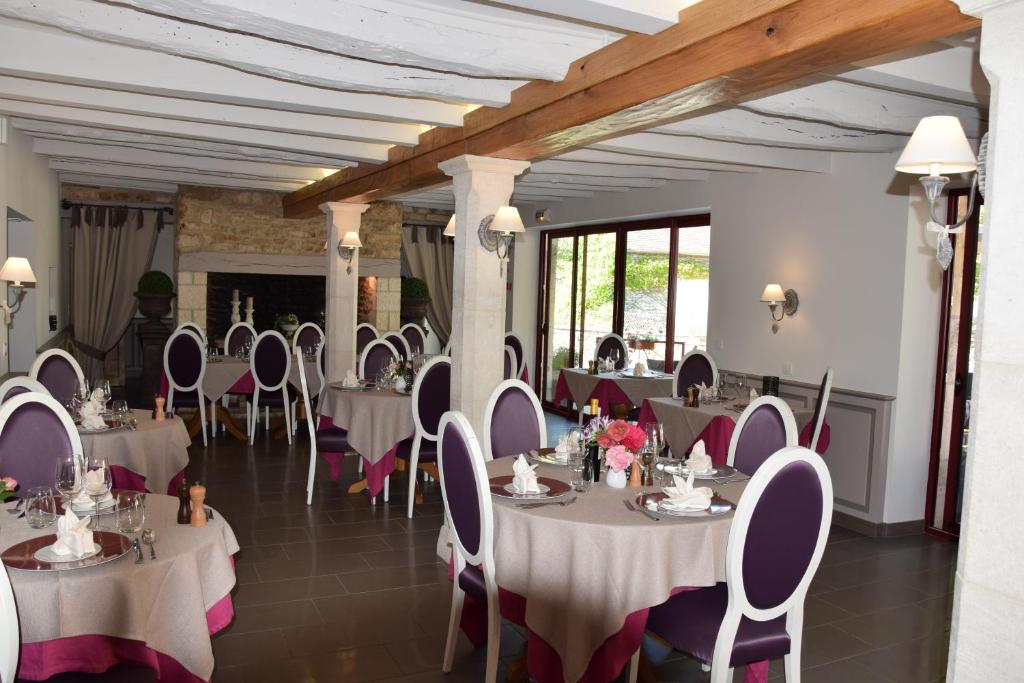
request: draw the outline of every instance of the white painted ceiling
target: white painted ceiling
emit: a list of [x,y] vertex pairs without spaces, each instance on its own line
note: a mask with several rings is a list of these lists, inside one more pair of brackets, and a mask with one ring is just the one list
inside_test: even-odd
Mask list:
[[[345,166],[385,161],[391,145],[412,146],[429,127],[461,125],[463,115],[480,105],[506,105],[512,91],[529,79],[561,80],[571,62],[633,31],[652,33],[665,29],[691,0],[252,0],[121,0],[116,4],[86,0],[3,0],[0,4],[0,114],[35,140],[35,147],[66,182],[173,190],[177,183],[291,191]],[[901,147],[921,115],[956,114],[974,139],[984,132],[989,91],[977,63],[976,36],[961,36],[826,73],[730,108],[613,139],[538,162],[517,182],[514,200],[541,202],[707,179],[711,174],[777,168],[827,173],[836,151],[890,152]],[[452,208],[451,188],[439,187],[400,198],[406,203]]]

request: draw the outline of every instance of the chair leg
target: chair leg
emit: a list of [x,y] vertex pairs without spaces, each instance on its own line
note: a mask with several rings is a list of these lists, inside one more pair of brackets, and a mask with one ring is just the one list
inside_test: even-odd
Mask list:
[[270,409],[267,405],[264,412],[264,429],[269,431],[270,417]]
[[310,460],[307,479],[307,505],[311,505],[312,498],[315,479],[315,474],[317,454],[315,441],[315,437],[310,444]]
[[390,475],[385,477],[384,483],[383,494],[383,499],[385,503],[389,502]]
[[293,441],[293,435],[292,426],[294,422],[294,403],[289,403],[289,398],[287,390],[287,386],[282,389],[283,401],[283,409],[285,424],[285,430],[288,443],[290,446]]
[[198,410],[200,414],[201,429],[203,436],[203,442],[204,448],[208,446],[206,413],[207,409],[204,399],[200,393]]
[[497,678],[498,658],[500,647],[501,618],[496,591],[492,594],[489,590],[487,598],[488,615],[487,613],[488,627],[486,668],[484,680],[488,683],[496,683]]
[[251,432],[252,426],[252,406],[250,402],[246,400],[246,426],[247,434]]
[[364,466],[363,462],[362,457],[359,457],[357,465],[357,471],[360,476],[363,472]]
[[[221,399],[221,404],[226,411],[229,407],[229,395],[225,394]],[[226,426],[223,422],[221,425],[221,432],[223,435],[226,431]],[[248,418],[247,420],[247,426],[248,424]]]
[[641,645],[632,655],[627,665],[627,679],[628,683],[636,683],[639,669],[640,655],[642,647]]
[[217,426],[216,405],[216,401],[211,401],[209,405],[210,429],[211,437],[216,437],[217,433]]
[[450,673],[452,669],[453,661],[458,638],[460,624],[464,600],[464,592],[459,586],[457,577],[453,582],[451,610],[442,668],[443,672]]
[[421,438],[418,434],[414,439],[409,459],[409,471],[407,472],[408,486],[407,513],[407,518],[412,518],[413,513],[418,466],[418,456],[421,443]]

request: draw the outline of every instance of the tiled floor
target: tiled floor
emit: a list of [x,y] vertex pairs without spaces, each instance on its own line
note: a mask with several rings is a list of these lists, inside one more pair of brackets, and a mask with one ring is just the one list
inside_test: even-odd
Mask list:
[[[357,478],[354,459],[348,459],[340,482],[329,482],[325,467],[320,469],[313,506],[305,506],[306,441],[289,448],[283,441],[270,441],[260,435],[254,448],[218,436],[207,450],[193,446],[188,475],[208,485],[208,501],[229,519],[243,548],[237,559],[236,620],[214,640],[217,683],[381,681],[411,683],[481,681],[484,655],[462,642],[452,675],[439,673],[450,595],[445,566],[437,558],[433,549],[443,513],[437,484],[427,486],[425,503],[411,520],[405,518],[404,479],[397,475],[391,505],[370,505],[366,495],[349,496],[344,489]],[[911,682],[940,680],[945,672],[955,544],[925,536],[874,541],[836,527],[806,604],[803,662],[805,682],[888,681]],[[654,666],[659,681],[706,681],[696,662],[674,655]],[[524,640],[517,628],[506,624],[502,636],[503,666],[523,652]],[[119,680],[145,680],[139,672],[122,671]],[[781,661],[773,662],[770,676],[782,680]],[[560,433],[565,424],[552,419],[551,433]]]

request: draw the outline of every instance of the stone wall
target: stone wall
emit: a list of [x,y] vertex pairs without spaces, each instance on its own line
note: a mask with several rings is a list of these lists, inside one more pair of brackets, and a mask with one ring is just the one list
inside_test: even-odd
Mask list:
[[61,184],[61,198],[74,202],[118,203],[133,204],[152,204],[174,206],[177,201],[176,193],[160,192],[133,189],[100,187],[70,184]]
[[402,220],[404,224],[438,225],[445,226],[453,212],[446,210],[432,208],[420,207],[404,206],[403,211]]

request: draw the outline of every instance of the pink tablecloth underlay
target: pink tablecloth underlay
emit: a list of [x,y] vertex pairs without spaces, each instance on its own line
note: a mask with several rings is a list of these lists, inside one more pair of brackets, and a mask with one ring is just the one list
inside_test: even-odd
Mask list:
[[[368,459],[364,458],[364,474],[367,480],[367,487],[371,496],[379,495],[382,491],[385,479],[394,471],[398,444],[395,444],[382,458],[375,463],[371,463]],[[323,452],[322,456],[329,466],[330,478],[334,482],[341,476],[341,464],[344,454],[333,452]],[[333,428],[335,423],[328,417],[321,414],[319,426],[323,428]]]
[[[143,476],[124,467],[114,465],[110,465],[113,488],[122,490],[137,491],[151,493],[161,493],[159,492],[154,492],[146,488],[146,478]],[[184,469],[172,478],[168,485],[166,495],[177,496],[177,488],[185,479]]]
[[[588,399],[597,399],[601,408],[602,414],[608,414],[611,404],[631,404],[631,400],[619,386],[616,382],[602,378],[598,383]],[[565,401],[571,405],[574,401],[564,374],[560,373],[556,385],[554,399],[555,406]]]

